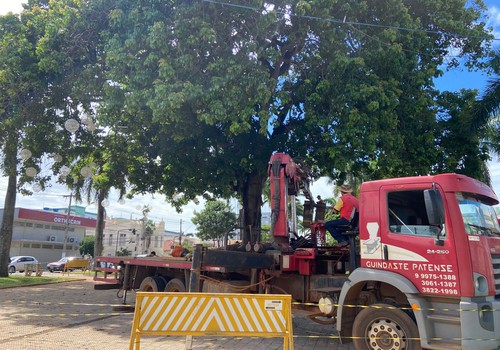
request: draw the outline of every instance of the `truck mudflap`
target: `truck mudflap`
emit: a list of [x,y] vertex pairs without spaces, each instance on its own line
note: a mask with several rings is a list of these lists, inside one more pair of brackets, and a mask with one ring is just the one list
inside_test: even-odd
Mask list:
[[500,345],[500,300],[481,298],[481,301],[464,298],[460,300],[433,298],[429,296],[409,295],[408,300],[414,311],[414,315],[418,325],[422,348],[431,349],[455,348],[465,350],[489,350],[498,349]]
[[477,350],[496,349],[500,347],[500,301],[493,298],[477,302],[472,300],[463,298],[460,304],[461,316],[462,350]]

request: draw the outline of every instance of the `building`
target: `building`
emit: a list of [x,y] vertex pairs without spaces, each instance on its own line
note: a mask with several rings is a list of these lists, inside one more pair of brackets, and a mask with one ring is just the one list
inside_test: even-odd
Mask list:
[[[86,234],[86,230],[95,229],[96,225],[96,220],[68,214],[48,211],[19,208],[15,208],[12,240],[10,252],[10,256],[27,255],[35,256],[39,262],[50,262],[58,260],[64,256],[80,256],[79,250],[81,241]],[[0,218],[3,218],[4,213],[4,209],[0,209]]]
[[113,218],[106,220],[106,226],[103,233],[103,256],[112,256],[126,254],[132,256],[147,254],[154,250],[158,256],[162,255],[165,238],[163,234],[165,230],[165,224],[163,220],[158,223],[155,223],[152,235],[148,237],[144,234],[143,219],[134,220],[136,219]]
[[[95,236],[96,222],[96,214],[86,212],[85,207],[77,206],[71,206],[68,216],[68,208],[44,208],[44,210],[37,210],[22,208],[15,208],[12,242],[9,256],[27,255],[34,256],[38,261],[45,263],[59,260],[62,256],[80,256],[80,243],[85,236]],[[153,234],[147,238],[144,234],[143,219],[106,218],[103,234],[103,249],[102,256],[112,256],[124,254],[131,256],[147,254],[154,250],[158,256],[169,255],[171,243],[178,245],[180,236],[184,243],[187,239],[192,244],[198,243],[193,234],[183,234],[173,231],[166,231],[164,220],[154,224]],[[3,218],[4,209],[0,209],[0,219]]]
[[[86,211],[86,206],[71,205],[70,210],[71,215],[97,220],[97,213],[93,213]],[[67,214],[68,210],[68,207],[60,208],[52,208],[44,207],[43,210],[45,211],[49,211],[58,213]]]

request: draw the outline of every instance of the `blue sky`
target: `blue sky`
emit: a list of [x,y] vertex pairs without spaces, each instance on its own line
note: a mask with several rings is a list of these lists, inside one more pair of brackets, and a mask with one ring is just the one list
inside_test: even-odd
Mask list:
[[[435,80],[436,86],[439,90],[445,91],[457,91],[461,89],[477,89],[480,97],[483,94],[490,78],[484,72],[469,72],[464,67],[460,67],[451,71],[446,71],[443,77]],[[484,1],[488,8],[488,18],[487,22],[488,26],[492,28],[492,33],[496,39],[493,43],[494,48],[500,49],[500,0],[486,0]],[[500,159],[494,157],[489,163],[489,168],[492,181],[492,187],[500,198]]]
[[[162,200],[161,196],[143,196],[128,200],[123,204],[119,204],[116,194],[109,198],[110,205],[107,209],[109,215],[114,217],[137,218],[141,216],[140,208],[144,205],[149,205],[152,209],[150,216],[153,221],[165,220],[167,230],[178,230],[182,219],[184,232],[194,232],[194,226],[190,221],[194,211],[199,211],[203,209],[203,203],[197,205],[191,204],[185,207],[182,214],[178,214],[166,203]],[[456,91],[463,88],[468,89],[478,89],[480,95],[483,93],[489,78],[482,73],[474,72],[469,72],[462,67],[445,73],[443,77],[436,80],[436,86],[441,90]],[[18,196],[17,206],[22,207],[38,209],[45,207],[65,207],[69,204],[63,195],[69,194],[68,190],[62,186],[56,186],[43,193],[37,193],[29,197]],[[500,0],[484,0],[488,8],[488,25],[493,28],[493,34],[495,38],[500,39]],[[324,179],[315,183],[312,188],[313,195],[321,195],[325,198],[333,196],[333,186]],[[493,181],[493,188],[500,197],[500,159],[495,159],[490,162],[489,166]],[[15,12],[21,12],[23,0],[0,0],[0,16],[10,11]],[[0,202],[5,198],[6,183],[5,178],[0,178]],[[95,205],[90,205],[87,210],[96,212]],[[500,48],[500,40],[495,42],[495,46]],[[237,204],[234,200],[231,204],[234,210]]]
[[[451,71],[445,71],[444,76],[436,80],[435,81],[437,88],[442,91],[457,91],[463,88],[470,89],[478,89],[480,95],[483,93],[488,81],[491,78],[482,72],[468,72],[464,67],[460,67]],[[492,32],[495,38],[499,39],[495,41],[493,46],[500,49],[500,0],[486,0],[484,1],[488,8],[488,16],[487,25],[493,29]]]

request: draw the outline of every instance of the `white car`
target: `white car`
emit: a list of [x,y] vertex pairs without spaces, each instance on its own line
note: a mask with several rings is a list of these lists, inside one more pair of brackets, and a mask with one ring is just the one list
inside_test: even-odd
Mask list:
[[8,268],[8,272],[11,273],[15,273],[16,271],[20,272],[24,272],[25,268],[25,264],[33,264],[38,263],[38,260],[32,256],[15,256],[10,258],[10,260]]

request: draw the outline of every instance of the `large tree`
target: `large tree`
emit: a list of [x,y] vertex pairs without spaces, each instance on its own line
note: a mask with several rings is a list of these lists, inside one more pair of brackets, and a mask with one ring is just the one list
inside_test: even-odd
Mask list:
[[[90,111],[93,99],[90,90],[83,92],[77,88],[85,80],[85,87],[89,88],[94,77],[90,71],[96,67],[90,64],[97,57],[94,43],[96,31],[86,29],[95,22],[83,21],[78,0],[71,0],[54,2],[30,0],[21,15],[9,14],[0,18],[0,144],[3,157],[1,167],[2,175],[9,177],[0,234],[0,276],[7,276],[9,252],[12,238],[12,229],[17,191],[23,191],[30,194],[36,188],[24,184],[34,184],[38,190],[43,190],[54,175],[59,176],[62,166],[71,166],[77,156],[73,146],[85,139],[91,144],[95,138],[92,134],[78,130],[72,134],[65,125],[68,120],[73,120],[77,125],[83,111]],[[74,177],[61,176],[60,180],[71,185]],[[47,169],[48,164],[53,166]]]
[[[0,144],[2,151],[2,158],[1,171],[8,179],[7,192],[4,203],[4,210],[0,234],[0,276],[4,277],[8,276],[8,260],[12,236],[12,230],[16,197],[18,189],[18,175],[23,182],[29,175],[38,179],[42,189],[47,179],[39,176],[39,162],[45,154],[55,150],[60,143],[56,137],[55,125],[59,121],[50,100],[46,98],[51,84],[58,78],[50,71],[41,69],[41,62],[36,52],[38,41],[45,31],[45,16],[40,12],[34,11],[21,17],[10,14],[0,17]],[[52,88],[52,92],[55,96],[58,92],[56,88]],[[46,103],[49,108],[45,110]]]
[[178,205],[203,193],[206,197],[238,194],[242,198],[246,228],[259,230],[261,195],[268,159],[273,151],[282,151],[319,163],[324,175],[341,178],[353,172],[364,179],[431,172],[437,155],[435,140],[436,112],[434,98],[433,79],[443,73],[438,69],[451,48],[457,57],[448,62],[453,67],[462,56],[471,67],[478,66],[488,47],[484,25],[479,19],[484,5],[479,1],[449,0],[347,0],[218,2],[117,0],[109,14],[110,26],[103,34],[108,83],[100,110],[108,126],[122,126],[137,154],[127,171],[135,192],[161,192]]
[[484,126],[480,128],[475,127],[476,118],[474,116],[477,95],[477,91],[473,90],[462,90],[456,93],[450,92],[445,92],[440,95],[438,99],[438,104],[440,108],[438,115],[438,124],[436,129],[438,154],[437,163],[433,171],[438,172],[453,172],[468,175],[484,182],[490,184],[489,172],[487,166],[487,162],[490,158],[488,147],[484,144]]

